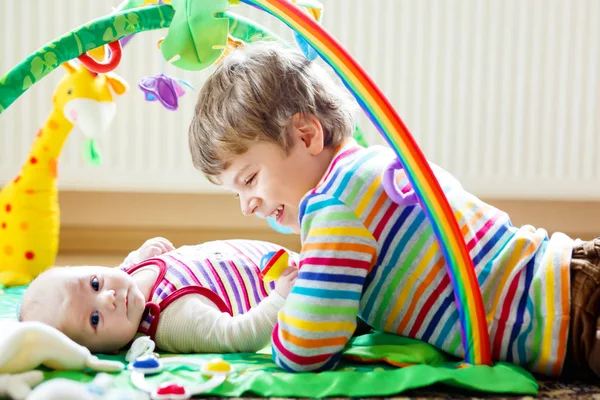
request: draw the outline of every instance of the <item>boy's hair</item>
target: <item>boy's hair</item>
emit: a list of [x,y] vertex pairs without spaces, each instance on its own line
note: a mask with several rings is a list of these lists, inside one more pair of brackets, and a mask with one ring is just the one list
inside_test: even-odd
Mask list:
[[227,157],[247,152],[249,145],[258,141],[265,141],[277,144],[287,155],[291,149],[292,143],[289,138],[289,129],[293,116],[298,113],[302,115],[315,115],[319,120],[323,129],[325,146],[336,146],[352,134],[354,127],[350,98],[316,63],[309,60],[300,52],[275,43],[259,42],[238,47],[223,59],[201,89],[189,131],[189,144],[194,166],[202,171],[212,183],[217,183],[215,177],[228,167]]

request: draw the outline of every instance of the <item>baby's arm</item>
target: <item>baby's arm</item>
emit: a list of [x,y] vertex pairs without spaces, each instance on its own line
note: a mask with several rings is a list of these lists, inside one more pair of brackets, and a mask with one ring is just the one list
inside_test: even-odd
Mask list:
[[215,353],[238,352],[254,352],[259,350],[269,343],[271,333],[277,319],[277,314],[285,302],[284,298],[274,291],[255,307],[244,314],[232,316],[219,310],[211,301],[204,297],[197,295],[187,295],[175,301],[162,312],[156,335],[156,341],[159,348],[166,351],[178,353]]
[[174,250],[174,247],[169,240],[161,237],[156,237],[146,241],[137,249],[129,253],[125,260],[121,263],[120,268],[129,267],[139,263],[149,258],[158,256],[168,252]]
[[303,214],[302,225],[303,245],[300,257],[300,269],[296,283],[279,315],[272,337],[274,361],[282,368],[292,371],[320,371],[334,368],[340,359],[345,346],[355,331],[360,301],[366,277],[376,261],[377,253],[377,242],[354,212],[339,200],[321,194],[310,197],[302,203]]

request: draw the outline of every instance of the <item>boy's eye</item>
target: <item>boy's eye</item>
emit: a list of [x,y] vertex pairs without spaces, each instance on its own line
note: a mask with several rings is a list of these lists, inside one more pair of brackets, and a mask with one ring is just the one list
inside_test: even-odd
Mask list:
[[254,180],[256,176],[256,173],[250,176],[250,177],[246,179],[245,184],[246,185],[247,185],[251,184]]
[[94,276],[92,278],[90,283],[93,290],[97,292],[99,289],[99,282],[98,278]]
[[99,321],[99,317],[98,312],[93,312],[90,318],[90,322],[92,326],[92,327],[96,328],[98,325]]

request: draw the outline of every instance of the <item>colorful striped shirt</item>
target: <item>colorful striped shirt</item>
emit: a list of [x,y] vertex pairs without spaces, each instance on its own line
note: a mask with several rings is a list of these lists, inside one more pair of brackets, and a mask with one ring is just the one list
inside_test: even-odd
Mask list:
[[[382,172],[396,157],[391,149],[381,146],[363,148],[351,141],[336,150],[333,160],[318,186],[304,196],[300,206],[302,245],[299,276],[279,316],[272,337],[274,359],[279,366],[290,371],[329,370],[339,361],[343,349],[355,330],[357,314],[375,329],[420,339],[456,356],[464,357],[458,313],[444,259],[429,222],[419,204],[400,206],[389,199],[382,185]],[[475,268],[485,308],[493,358],[521,365],[531,370],[551,375],[560,373],[565,355],[570,306],[569,269],[573,241],[564,234],[556,233],[550,238],[545,230],[530,226],[514,227],[507,214],[487,204],[464,190],[458,181],[438,166],[431,166],[453,209]],[[395,172],[396,184],[404,193],[412,188],[403,169]]]
[[260,277],[260,262],[262,257],[269,252],[278,251],[282,247],[271,243],[248,240],[227,240],[208,242],[192,246],[184,246],[160,256],[146,260],[125,270],[130,274],[149,266],[158,267],[158,278],[152,289],[150,301],[146,304],[146,314],[140,325],[139,332],[154,338],[158,324],[160,313],[177,299],[188,294],[196,294],[207,298],[215,304],[220,310],[233,316],[245,313],[262,301],[274,289],[274,283],[264,283]]

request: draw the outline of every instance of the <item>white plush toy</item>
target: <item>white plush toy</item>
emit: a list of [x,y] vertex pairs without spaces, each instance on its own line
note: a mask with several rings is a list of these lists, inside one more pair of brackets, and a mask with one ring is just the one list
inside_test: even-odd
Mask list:
[[31,371],[37,367],[43,365],[53,369],[66,370],[83,370],[88,368],[96,371],[113,372],[121,371],[124,367],[122,363],[113,361],[101,360],[95,356],[86,348],[77,344],[57,329],[41,323],[32,321],[20,322],[13,320],[0,320],[0,396],[10,396],[14,399],[23,399],[28,393],[30,388],[42,382],[43,374],[39,371]]

